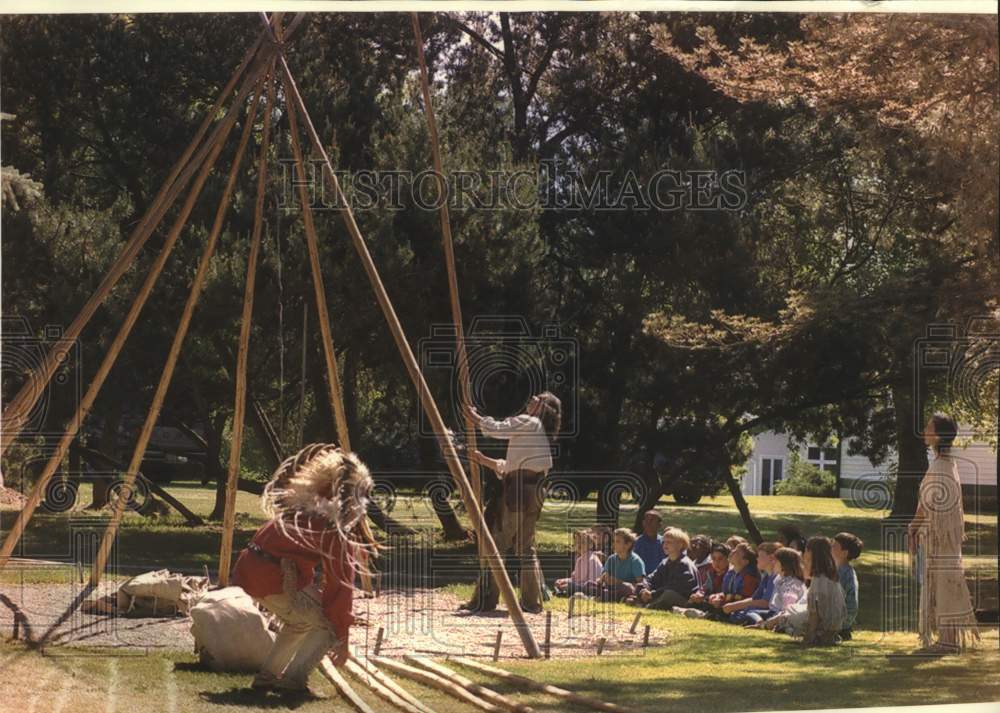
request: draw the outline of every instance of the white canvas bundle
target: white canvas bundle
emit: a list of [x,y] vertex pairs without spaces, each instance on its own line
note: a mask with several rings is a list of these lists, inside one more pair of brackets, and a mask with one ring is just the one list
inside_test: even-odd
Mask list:
[[233,586],[211,592],[203,596],[190,612],[192,622],[191,631],[195,641],[195,650],[203,664],[216,671],[244,672],[259,670],[275,638],[268,628],[267,619],[256,606],[253,599],[241,588]]
[[129,579],[117,589],[117,606],[120,614],[137,616],[187,614],[192,606],[203,596],[208,586],[207,578],[173,573],[166,569],[145,573]]

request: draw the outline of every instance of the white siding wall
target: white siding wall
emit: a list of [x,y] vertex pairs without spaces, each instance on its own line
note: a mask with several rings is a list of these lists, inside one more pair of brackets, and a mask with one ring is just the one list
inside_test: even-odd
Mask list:
[[[788,435],[767,431],[755,436],[753,450],[746,464],[747,471],[743,479],[742,488],[746,495],[762,495],[761,463],[764,458],[784,458],[786,474],[791,451],[788,447]],[[997,486],[997,453],[990,445],[983,443],[974,443],[962,448],[956,448],[953,453],[959,459],[959,472],[963,485]],[[842,486],[841,497],[848,497],[850,482],[857,480],[878,480],[884,478],[895,457],[892,452],[883,464],[876,466],[864,455],[847,455],[847,439],[841,439],[841,465],[840,469]],[[801,459],[806,460],[806,445],[798,448]]]

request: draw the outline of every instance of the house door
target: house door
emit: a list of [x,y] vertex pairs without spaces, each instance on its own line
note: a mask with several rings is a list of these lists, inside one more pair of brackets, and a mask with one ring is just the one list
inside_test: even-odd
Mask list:
[[761,465],[762,478],[761,487],[761,495],[771,495],[774,487],[783,477],[783,458],[762,458]]

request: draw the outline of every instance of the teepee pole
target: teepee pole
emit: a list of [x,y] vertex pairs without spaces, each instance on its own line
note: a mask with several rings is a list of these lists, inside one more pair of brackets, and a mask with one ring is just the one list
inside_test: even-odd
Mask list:
[[[93,587],[99,583],[125,509],[171,382],[174,371],[199,298],[207,276],[209,268],[230,203],[233,191],[247,143],[251,134],[259,103],[263,80],[259,80],[257,84],[229,176],[217,209],[213,225],[201,257],[157,387],[124,476],[124,484],[121,495],[113,502],[112,515],[103,537],[92,567],[90,583]],[[199,176],[198,180],[203,183],[203,177]],[[193,200],[188,201],[193,208]],[[189,210],[187,203],[184,209]]]
[[[351,450],[348,428],[332,335],[318,248],[318,242],[313,214],[309,201],[307,182],[298,132],[295,109],[290,104],[288,112],[292,147],[298,181],[298,190],[308,251],[312,280],[326,368],[330,402],[335,416],[338,441],[338,445],[347,451]],[[287,81],[282,77],[286,97],[289,92]]]
[[[235,121],[239,108],[253,84],[244,87],[234,101],[228,113],[205,147],[209,153],[182,209],[164,243],[121,326],[96,373],[90,386],[82,398],[72,419],[66,424],[65,431],[59,444],[33,488],[0,549],[0,570],[5,566],[32,515],[43,497],[47,484],[59,466],[96,398],[132,329],[161,272],[188,217],[207,177]],[[258,71],[252,71],[249,76],[254,82],[266,66],[261,66]]]
[[[189,161],[215,119],[225,100],[229,96],[268,33],[263,32],[247,51],[240,64],[205,116],[195,135],[164,181],[138,226],[134,229],[122,251],[90,298],[63,334],[62,341],[70,344],[75,340],[125,272],[131,267],[136,256],[207,154],[204,150],[198,154],[199,158]],[[0,456],[4,453],[9,445],[17,438],[27,421],[28,415],[45,389],[61,362],[59,350],[53,348],[45,357],[42,363],[3,411],[0,439]],[[211,137],[205,147],[212,144]]]
[[257,169],[257,192],[254,213],[254,219],[249,252],[235,376],[235,394],[233,424],[225,493],[223,525],[218,574],[220,586],[228,586],[232,558],[233,534],[235,523],[235,504],[241,458],[241,453],[245,423],[248,359],[256,275],[259,258],[263,220],[263,211],[267,177],[267,160],[270,144],[270,130],[272,109],[274,101],[274,79],[269,73],[267,83],[267,97]]
[[[456,331],[456,351],[462,400],[462,406],[473,405],[465,340],[449,211],[447,200],[442,200],[440,210],[442,241],[447,273],[452,320]],[[439,140],[428,75],[418,14],[414,11],[411,15],[420,70],[421,85],[435,171],[439,179],[442,195],[447,196],[447,184],[445,180]],[[478,463],[469,458],[470,483],[476,498],[481,501],[481,479]],[[466,428],[467,450],[470,454],[477,449],[475,424],[462,407]]]
[[541,652],[526,621],[497,547],[485,523],[479,503],[475,496],[444,423],[410,346],[376,267],[337,178],[329,158],[318,135],[283,54],[279,53],[278,59],[289,91],[286,100],[300,112],[314,149],[322,159],[326,174],[342,207],[342,217],[374,291],[407,370],[415,386],[422,405],[433,427],[449,470],[459,488],[478,538],[486,543],[485,556],[499,586],[501,595],[529,657],[540,658]]

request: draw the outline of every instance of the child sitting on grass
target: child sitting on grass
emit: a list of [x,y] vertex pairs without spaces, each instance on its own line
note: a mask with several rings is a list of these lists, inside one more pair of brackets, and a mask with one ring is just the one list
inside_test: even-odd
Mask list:
[[689,558],[695,565],[698,575],[698,588],[702,587],[706,576],[711,566],[710,551],[711,553],[712,542],[709,536],[703,534],[699,534],[691,537],[687,553]]
[[686,532],[678,528],[668,527],[663,532],[663,550],[666,555],[654,572],[646,578],[645,585],[640,591],[637,597],[638,602],[652,609],[667,610],[686,604],[697,586],[697,571],[694,564],[684,553],[691,543]]
[[706,571],[704,579],[699,587],[691,595],[688,602],[690,606],[703,609],[708,607],[707,601],[709,596],[723,591],[727,578],[733,576],[729,567],[730,548],[724,543],[712,543],[710,550],[710,568]]
[[652,573],[659,565],[663,558],[663,545],[662,538],[659,533],[662,522],[662,516],[655,510],[649,510],[643,515],[642,525],[643,533],[637,537],[632,550],[643,560],[645,570],[647,574]]
[[772,542],[759,544],[756,549],[757,569],[761,576],[758,586],[750,597],[725,604],[722,609],[723,613],[728,614],[730,622],[744,625],[753,624],[768,617],[770,602],[773,595],[776,561],[773,556],[781,547],[780,543]]
[[801,556],[797,550],[787,547],[780,547],[773,555],[772,569],[775,573],[772,595],[766,613],[748,612],[748,622],[746,626],[759,627],[767,621],[799,604],[806,597],[806,588]]
[[765,627],[787,632],[794,636],[802,636],[804,645],[830,645],[837,642],[847,616],[844,594],[837,580],[836,564],[833,559],[830,540],[822,536],[814,536],[807,541],[803,559],[804,571],[810,581],[804,602],[792,606],[786,611],[765,622]]
[[606,601],[620,601],[635,594],[637,586],[643,582],[645,572],[642,559],[632,551],[635,535],[627,528],[619,528],[614,531],[613,538],[614,553],[605,560],[603,571],[598,579],[587,584],[586,593]]
[[[750,598],[756,590],[760,580],[756,567],[756,555],[747,543],[739,543],[729,554],[729,564],[731,568],[723,577],[721,591],[708,593],[696,600],[692,598],[693,607],[687,608],[675,607],[674,611],[693,618],[711,618],[717,620],[727,620],[729,615],[723,612],[723,608],[727,603]],[[713,560],[715,555],[715,548],[713,548]]]
[[837,578],[841,587],[844,591],[847,616],[840,634],[841,639],[846,641],[852,639],[852,628],[857,618],[859,603],[859,591],[857,574],[850,562],[858,558],[863,550],[863,541],[852,533],[842,532],[834,536],[831,549],[834,560],[837,566]]
[[555,585],[556,594],[562,596],[570,596],[579,591],[583,591],[587,583],[598,579],[602,572],[603,566],[601,560],[594,551],[596,541],[592,530],[577,530],[574,535],[574,544],[577,557],[570,577],[556,580]]

